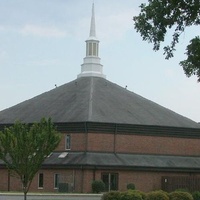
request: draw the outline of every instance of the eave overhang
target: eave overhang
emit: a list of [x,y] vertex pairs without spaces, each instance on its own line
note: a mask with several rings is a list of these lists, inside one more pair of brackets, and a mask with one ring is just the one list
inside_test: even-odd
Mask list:
[[[62,133],[94,133],[115,134],[121,134],[128,135],[126,134],[139,135],[160,136],[166,137],[170,137],[191,138],[200,138],[200,128],[188,128],[180,127],[158,126],[145,125],[123,124],[107,123],[93,122],[73,122],[67,123],[55,123],[55,125],[58,131]],[[0,131],[1,131],[6,127],[13,125],[14,124],[0,124]]]
[[[59,155],[63,152],[54,152],[43,162],[42,169],[80,169],[80,170],[84,169],[101,170],[122,170],[143,171],[177,172],[175,173],[183,172],[187,172],[191,173],[200,172],[200,157],[196,156],[186,156],[164,155],[142,154],[128,154],[120,153],[86,152],[69,152],[66,157],[60,158]],[[0,168],[6,168],[5,164],[1,160],[0,164]]]

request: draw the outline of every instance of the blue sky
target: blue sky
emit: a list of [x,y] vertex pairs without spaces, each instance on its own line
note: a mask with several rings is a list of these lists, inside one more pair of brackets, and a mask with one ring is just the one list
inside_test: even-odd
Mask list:
[[[10,107],[35,96],[53,89],[55,85],[59,86],[75,79],[80,72],[82,63],[85,56],[85,41],[89,35],[90,22],[92,5],[93,0],[0,0],[0,91],[1,95],[0,102],[0,110]],[[97,36],[100,41],[100,51],[101,63],[104,67],[104,73],[109,81],[111,81],[123,87],[127,85],[127,89],[155,102],[195,121],[200,122],[200,82],[198,85],[196,77],[188,78],[184,75],[182,68],[178,65],[179,61],[185,59],[185,48],[191,38],[199,34],[198,27],[187,29],[180,39],[174,58],[165,61],[162,50],[158,52],[153,52],[152,48],[152,44],[142,41],[139,34],[134,29],[132,17],[139,13],[139,5],[147,0],[94,0],[95,5],[96,27]],[[168,32],[166,44],[170,42],[171,36]]]

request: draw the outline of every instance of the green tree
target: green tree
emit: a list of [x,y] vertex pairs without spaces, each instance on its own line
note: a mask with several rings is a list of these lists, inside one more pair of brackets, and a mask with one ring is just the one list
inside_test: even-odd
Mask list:
[[24,124],[20,122],[16,122],[14,125],[7,128],[0,132],[0,157],[5,163],[8,169],[21,180],[23,186],[24,198],[26,200],[27,193],[34,177],[37,172],[41,167],[42,164],[45,159],[58,145],[60,141],[60,136],[50,119],[47,120],[43,118],[39,123],[35,123],[31,125],[29,124]]
[[[172,29],[172,40],[170,45],[164,46],[164,54],[166,59],[173,58],[176,45],[179,41],[180,35],[184,32],[186,28],[195,25],[200,25],[200,1],[198,0],[148,0],[148,4],[144,3],[140,5],[141,10],[138,16],[134,16],[133,18],[136,31],[140,33],[143,40],[153,43],[153,50],[158,51],[160,48],[160,44],[165,41],[166,35],[169,30]],[[196,75],[198,79],[198,82],[200,82],[200,39],[197,35],[195,38],[191,40],[189,45],[187,46],[185,54],[188,56],[186,60],[180,62],[181,67],[182,66],[186,76]]]

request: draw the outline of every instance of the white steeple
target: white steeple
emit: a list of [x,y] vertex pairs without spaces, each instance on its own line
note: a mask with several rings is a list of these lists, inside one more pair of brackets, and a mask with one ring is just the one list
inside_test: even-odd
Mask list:
[[91,19],[90,32],[90,39],[93,38],[97,39],[96,38],[96,33],[95,20],[94,5],[94,4],[93,2],[92,9],[92,15]]
[[98,57],[99,51],[99,41],[96,37],[95,19],[94,4],[93,2],[92,9],[92,13],[90,29],[90,33],[89,37],[86,41],[86,56],[82,65],[81,66],[81,72],[78,76],[78,78],[83,77],[92,77],[90,76],[99,77],[106,78],[106,77],[103,73],[103,65],[100,64],[100,60],[102,60]]

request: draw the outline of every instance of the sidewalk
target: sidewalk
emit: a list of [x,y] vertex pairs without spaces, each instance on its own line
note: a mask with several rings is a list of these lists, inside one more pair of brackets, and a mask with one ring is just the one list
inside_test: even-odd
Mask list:
[[[65,200],[63,199],[68,200],[101,200],[102,194],[87,194],[67,193],[28,193],[27,198],[27,200]],[[0,200],[23,200],[23,193],[7,192],[6,193],[2,192],[2,194],[0,191]]]

